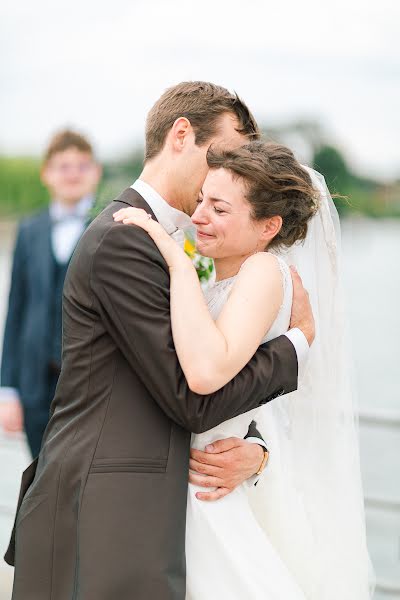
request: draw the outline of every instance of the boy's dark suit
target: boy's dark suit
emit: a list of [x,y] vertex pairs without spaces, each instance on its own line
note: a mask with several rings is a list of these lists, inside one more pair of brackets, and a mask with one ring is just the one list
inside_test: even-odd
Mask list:
[[1,385],[14,388],[18,391],[24,412],[24,424],[30,448],[34,457],[39,452],[42,436],[48,421],[50,404],[53,398],[59,373],[61,358],[61,317],[62,289],[68,265],[58,263],[52,251],[51,238],[51,222],[48,208],[41,213],[22,222],[19,229],[14,253],[8,311],[4,336],[1,371]]
[[16,565],[13,600],[43,599],[72,600],[132,600],[185,600],[185,524],[190,432],[202,432],[297,387],[297,360],[294,346],[284,335],[261,348],[236,378],[215,394],[200,396],[189,390],[174,349],[170,321],[168,267],[150,237],[142,229],[114,223],[112,213],[128,204],[152,212],[140,195],[129,188],[92,223],[79,242],[71,262],[64,289],[62,370],[35,475],[35,464],[26,472],[21,493],[23,500],[17,513],[15,555],[13,541],[5,558]]
[[[29,445],[33,456],[38,455],[44,431],[48,422],[50,405],[54,395],[61,365],[62,307],[62,292],[69,261],[63,262],[58,261],[53,251],[52,232],[55,225],[51,217],[51,210],[47,209],[42,212],[23,221],[19,228],[14,253],[9,302],[4,336],[1,371],[1,386],[15,388],[23,405],[24,417],[24,425]],[[83,230],[88,221],[83,209],[80,213],[73,216],[81,225]],[[67,217],[58,215],[56,225],[62,224]],[[86,201],[86,208],[91,204]],[[75,235],[71,241],[75,241]]]

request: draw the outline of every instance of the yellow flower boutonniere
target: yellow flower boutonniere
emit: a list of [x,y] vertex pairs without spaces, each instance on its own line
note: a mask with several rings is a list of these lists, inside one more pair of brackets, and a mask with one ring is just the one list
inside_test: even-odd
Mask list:
[[190,257],[196,269],[199,279],[201,283],[206,283],[210,278],[214,269],[214,264],[212,259],[201,255],[197,253],[194,240],[185,235],[184,249],[185,253]]
[[192,259],[195,257],[196,251],[195,245],[193,241],[191,240],[190,240],[186,235],[184,245],[184,250],[187,255]]

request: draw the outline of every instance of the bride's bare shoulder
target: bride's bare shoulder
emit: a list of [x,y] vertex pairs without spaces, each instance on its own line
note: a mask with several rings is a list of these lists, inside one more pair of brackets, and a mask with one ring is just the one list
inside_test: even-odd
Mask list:
[[256,291],[261,294],[264,288],[267,293],[271,293],[271,289],[282,290],[282,275],[279,260],[276,256],[268,252],[258,252],[245,260],[241,267],[236,280],[237,286],[243,289],[248,286],[249,291]]
[[254,273],[258,274],[258,276],[262,276],[264,274],[273,275],[275,272],[278,276],[280,272],[280,265],[278,257],[273,254],[269,252],[257,252],[246,259],[243,263],[239,272],[239,275],[245,273],[249,274]]

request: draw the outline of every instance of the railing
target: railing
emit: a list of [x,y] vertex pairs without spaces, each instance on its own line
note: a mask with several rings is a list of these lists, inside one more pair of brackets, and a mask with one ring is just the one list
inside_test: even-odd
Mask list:
[[396,411],[384,411],[374,412],[376,411],[362,410],[359,415],[359,421],[361,425],[365,425],[379,427],[387,427],[396,429],[400,427],[400,412]]
[[[382,411],[378,412],[368,411],[364,411],[360,413],[359,418],[360,425],[364,425],[375,428],[377,427],[382,428],[400,429],[400,413],[393,411]],[[400,511],[400,499],[391,499],[383,497],[371,496],[365,496],[365,503],[367,507],[374,508],[380,508],[385,510]]]
[[400,596],[400,588],[398,585],[394,584],[393,585],[389,583],[377,583],[375,590],[381,594],[385,595],[397,596],[395,597]]
[[[375,428],[381,428],[400,429],[400,413],[395,411],[381,411],[377,412],[371,411],[361,411],[359,417],[360,426],[365,426]],[[400,512],[400,499],[394,499],[383,497],[371,496],[367,495],[365,498],[365,504],[366,508],[378,509],[388,511]],[[400,584],[388,581],[378,581],[376,587],[376,592],[380,593],[383,597],[386,595],[392,597],[400,598]]]

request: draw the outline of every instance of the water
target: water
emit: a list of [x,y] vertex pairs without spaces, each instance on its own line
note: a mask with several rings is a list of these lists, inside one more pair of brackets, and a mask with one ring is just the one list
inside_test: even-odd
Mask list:
[[348,221],[343,224],[343,263],[355,357],[359,395],[362,407],[377,410],[400,410],[400,386],[397,375],[399,352],[398,346],[400,331],[400,312],[397,307],[400,294],[400,280],[397,260],[400,256],[400,221],[382,221],[362,220],[360,221]]
[[[343,265],[348,301],[360,410],[400,416],[400,386],[398,376],[400,317],[398,306],[400,294],[400,280],[397,259],[400,255],[400,222],[362,220],[343,222]],[[388,424],[377,427],[370,424],[361,423],[360,434],[362,465],[365,495],[367,499],[367,526],[369,545],[378,580],[382,585],[377,590],[375,598],[380,600],[400,598],[400,417],[397,427]],[[384,509],[375,505],[370,499],[386,499],[392,502]]]
[[[349,312],[361,412],[368,412],[400,416],[400,387],[398,379],[399,345],[400,339],[400,313],[398,306],[400,295],[400,279],[397,259],[400,255],[400,221],[347,220],[343,225],[343,270],[348,299]],[[379,426],[361,421],[360,436],[363,478],[367,507],[367,523],[369,547],[379,582],[379,586],[375,595],[375,600],[395,600],[400,598],[400,417],[397,428],[388,422]],[[1,469],[0,492],[0,551],[5,547],[11,526],[21,470],[28,460],[23,438],[8,438],[0,435],[0,461]],[[0,224],[0,338],[4,318],[10,261],[9,257],[13,236],[13,226]],[[3,565],[0,569],[0,600],[7,600],[10,596],[11,569]]]

